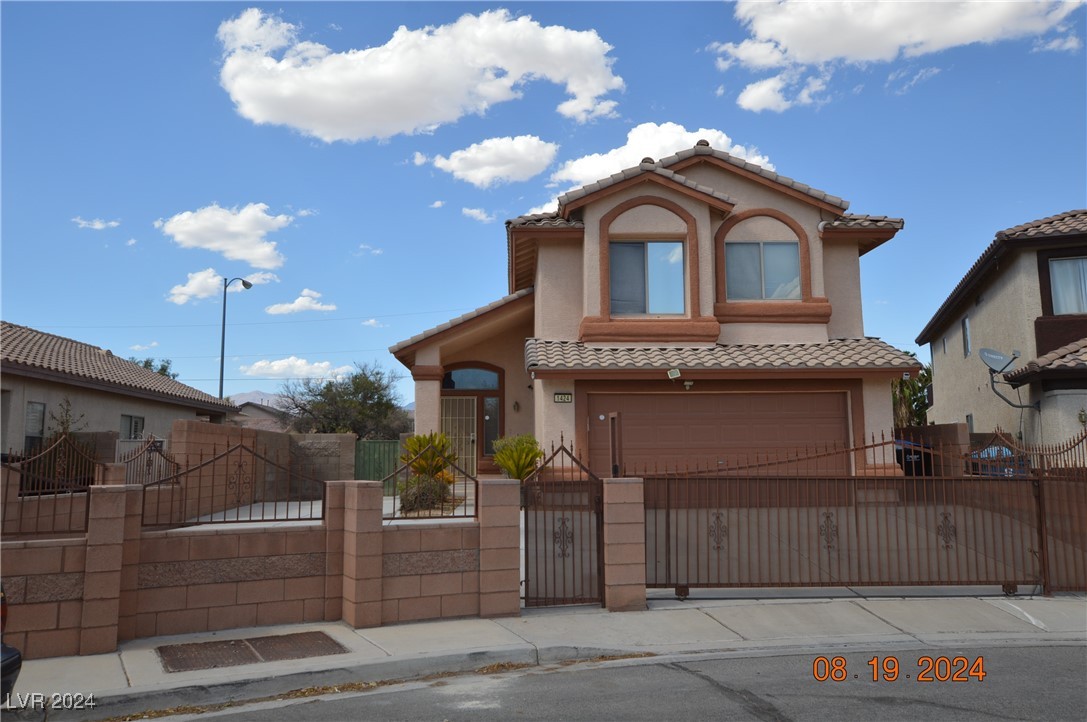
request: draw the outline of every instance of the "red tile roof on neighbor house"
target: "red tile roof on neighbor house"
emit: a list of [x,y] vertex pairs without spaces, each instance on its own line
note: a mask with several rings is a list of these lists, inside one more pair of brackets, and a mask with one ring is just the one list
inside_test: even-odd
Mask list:
[[1078,242],[1077,236],[1087,234],[1087,209],[1077,209],[1029,222],[997,232],[994,239],[959,282],[915,339],[917,344],[923,345],[935,338],[950,321],[959,304],[985,279],[989,272],[998,268],[1000,260],[1010,251],[1025,245],[1034,245],[1050,240],[1057,244],[1064,242]]
[[687,347],[632,346],[614,347],[590,346],[580,342],[548,340],[534,338],[526,340],[525,349],[526,365],[529,370],[665,370],[674,368],[695,370],[850,369],[885,369],[906,370],[920,367],[917,359],[875,338],[837,339],[822,343],[778,344],[746,344]]
[[103,388],[123,394],[154,398],[210,412],[224,412],[237,410],[233,405],[204,392],[114,355],[109,351],[92,345],[7,322],[0,322],[0,362],[5,373],[22,374],[48,378],[73,385]]
[[1030,382],[1043,375],[1064,375],[1076,373],[1087,377],[1087,337],[1061,347],[1028,362],[1020,369],[1004,374],[1005,379],[1017,386]]

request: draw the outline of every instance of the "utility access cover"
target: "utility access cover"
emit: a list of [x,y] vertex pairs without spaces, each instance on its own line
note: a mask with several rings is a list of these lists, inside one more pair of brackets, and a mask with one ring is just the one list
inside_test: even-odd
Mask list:
[[211,669],[257,663],[297,659],[347,653],[346,649],[322,632],[311,631],[284,635],[275,635],[236,640],[226,640],[161,646],[156,648],[166,672],[180,672]]

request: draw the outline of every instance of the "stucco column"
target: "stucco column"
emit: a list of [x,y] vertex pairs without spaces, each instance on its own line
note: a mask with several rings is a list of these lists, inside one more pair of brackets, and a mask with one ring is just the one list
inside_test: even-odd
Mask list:
[[478,508],[480,531],[480,548],[479,613],[481,617],[520,616],[520,481],[516,479],[481,479],[479,483]]
[[415,411],[414,430],[416,434],[424,434],[441,431],[441,411],[440,404],[441,384],[440,380],[418,379],[415,382],[415,400],[416,406]]
[[627,611],[644,610],[646,606],[646,574],[644,488],[643,479],[639,478],[603,479],[604,555],[604,606],[610,611]]
[[343,620],[355,628],[381,626],[382,589],[382,482],[370,481],[344,481],[343,554],[342,605]]

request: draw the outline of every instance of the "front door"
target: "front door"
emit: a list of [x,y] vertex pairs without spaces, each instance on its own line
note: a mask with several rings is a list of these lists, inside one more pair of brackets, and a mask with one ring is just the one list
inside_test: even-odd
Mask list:
[[457,465],[471,476],[477,475],[476,450],[477,425],[476,402],[474,397],[456,397],[442,397],[441,402],[441,428],[451,442],[453,452],[457,455]]

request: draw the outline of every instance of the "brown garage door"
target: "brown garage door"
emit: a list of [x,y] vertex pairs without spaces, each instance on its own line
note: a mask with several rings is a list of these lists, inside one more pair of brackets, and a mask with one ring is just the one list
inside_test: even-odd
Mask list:
[[[623,462],[628,468],[656,466],[662,470],[686,467],[711,468],[724,459],[728,451],[751,451],[765,449],[792,449],[828,445],[847,446],[849,442],[847,394],[842,392],[726,393],[686,393],[637,394],[589,393],[588,400],[590,418],[589,447],[591,468],[598,473],[608,473],[608,414],[619,411],[621,422]],[[846,456],[840,456],[837,463],[844,466]],[[849,471],[827,467],[826,471]]]

